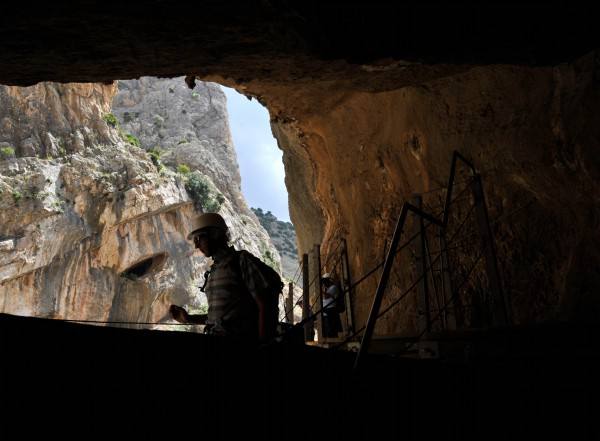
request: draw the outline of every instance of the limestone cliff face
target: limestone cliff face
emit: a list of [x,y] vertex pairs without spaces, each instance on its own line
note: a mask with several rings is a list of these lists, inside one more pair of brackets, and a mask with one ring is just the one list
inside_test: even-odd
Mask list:
[[82,152],[84,148],[102,144],[112,144],[118,141],[118,134],[107,125],[102,116],[110,111],[112,98],[116,91],[116,84],[79,83],[71,84],[49,83],[41,83],[34,87],[0,87],[0,146],[13,147],[17,156],[57,157],[69,153]]
[[[276,89],[256,82],[244,86],[246,92],[258,97],[270,107],[273,130],[283,150],[292,219],[297,229],[300,252],[307,252],[314,243],[322,242],[325,256],[331,249],[338,234],[348,238],[352,271],[358,277],[382,259],[385,241],[391,237],[401,204],[417,192],[425,192],[446,184],[453,149],[470,157],[481,170],[494,229],[504,286],[511,296],[516,323],[563,318],[600,318],[600,304],[595,294],[600,286],[598,210],[600,191],[598,80],[597,65],[592,54],[567,65],[534,68],[503,65],[477,67],[412,86],[374,93],[326,90],[325,84],[305,85],[303,99],[293,90]],[[414,304],[397,311],[383,319],[378,332],[414,332]],[[375,288],[375,277],[362,284],[356,296],[357,323],[364,323]]]
[[[196,265],[185,257],[191,250],[184,240],[184,233],[193,212],[182,182],[172,178],[159,176],[144,152],[121,143],[114,145],[97,147],[56,160],[45,160],[29,157],[3,161],[0,167],[2,192],[1,231],[4,247],[0,257],[0,292],[3,313],[86,320],[157,321],[165,315],[165,301],[181,300],[188,296],[190,278]],[[164,256],[169,258],[135,282],[120,275],[140,260]]]
[[[202,303],[197,287],[208,262],[184,239],[197,212],[185,188],[184,177],[167,169],[159,171],[145,151],[122,140],[120,132],[105,121],[115,90],[115,86],[70,84],[60,85],[44,83],[24,89],[5,87],[0,90],[4,110],[1,139],[15,149],[17,158],[0,160],[0,310],[8,313],[80,320],[143,322],[169,322],[168,307],[172,303],[194,307]],[[245,248],[257,255],[270,247],[264,229],[252,225],[255,220],[238,212],[239,200],[230,201],[227,192],[219,210],[230,227],[234,245]]]
[[233,217],[243,220],[239,230],[233,238],[237,240],[239,247],[244,248],[255,246],[255,254],[280,271],[281,259],[267,232],[247,205],[241,192],[241,178],[228,121],[226,97],[218,84],[198,81],[193,90],[189,89],[183,78],[164,78],[144,77],[137,80],[118,81],[118,91],[113,100],[112,109],[118,120],[122,130],[139,138],[142,148],[160,151],[160,161],[173,170],[185,165],[191,171],[207,177],[226,198],[234,212]]
[[233,204],[247,215],[252,215],[241,195],[241,181],[234,147],[229,129],[226,98],[219,85],[212,83],[199,82],[193,90],[188,89],[183,77],[171,79],[167,78],[142,77],[138,80],[119,81],[112,108],[124,131],[138,136],[143,148],[162,150],[161,160],[164,164],[174,169],[181,164],[187,165],[191,170],[197,170],[211,177],[216,186],[224,193]]

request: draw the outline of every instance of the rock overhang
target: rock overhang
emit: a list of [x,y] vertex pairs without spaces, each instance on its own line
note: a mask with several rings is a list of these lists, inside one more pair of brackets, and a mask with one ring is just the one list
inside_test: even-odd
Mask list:
[[3,4],[0,85],[28,85],[43,81],[74,82],[94,82],[133,78],[141,76],[219,75],[241,85],[253,80],[284,84],[305,80],[348,82],[354,87],[384,88],[418,81],[428,71],[423,66],[496,64],[550,65],[572,60],[597,47],[599,35],[594,22],[594,7],[575,5],[522,5],[515,3],[496,3],[489,5],[404,2],[391,4],[360,1],[344,4],[334,1],[204,2],[198,11],[183,1],[127,2],[116,6],[111,2],[90,1],[76,4],[63,0],[50,4],[32,5],[24,15],[20,4]]

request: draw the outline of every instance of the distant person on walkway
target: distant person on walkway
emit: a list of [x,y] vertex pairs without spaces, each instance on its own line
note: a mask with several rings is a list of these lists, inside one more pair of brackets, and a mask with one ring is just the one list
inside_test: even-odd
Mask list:
[[338,337],[338,333],[342,331],[342,325],[339,314],[339,307],[338,302],[342,302],[340,289],[334,281],[330,273],[324,273],[321,279],[324,291],[323,298],[323,333],[325,338]]
[[218,213],[205,213],[197,218],[188,237],[205,256],[214,259],[210,269],[205,275],[205,283],[201,289],[206,293],[208,304],[208,313],[203,316],[190,315],[182,308],[172,304],[170,311],[176,320],[183,323],[206,323],[205,333],[213,335],[239,337],[264,341],[274,337],[278,319],[278,295],[284,286],[277,273],[250,253],[246,251],[236,251],[229,243],[229,230],[224,220]]

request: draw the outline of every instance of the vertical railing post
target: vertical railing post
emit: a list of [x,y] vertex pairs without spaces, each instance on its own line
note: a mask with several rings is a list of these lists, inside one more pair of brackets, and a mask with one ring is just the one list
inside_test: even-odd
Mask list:
[[395,253],[402,235],[403,228],[405,223],[408,212],[408,205],[404,204],[394,232],[377,288],[373,301],[363,336],[359,350],[353,367],[356,371],[360,366],[361,361],[368,352],[375,326],[379,313],[384,293],[388,282],[395,256]]
[[[415,248],[416,268],[416,278],[420,280],[417,286],[417,320],[419,335],[431,332],[431,321],[429,303],[428,274],[426,256],[426,243],[424,219],[419,215],[413,216],[414,222],[414,233],[419,235]],[[421,195],[414,195],[413,199],[416,208],[421,211],[423,206]]]
[[293,312],[294,306],[293,296],[294,292],[294,287],[293,282],[289,282],[288,287],[288,294],[285,300],[286,322],[293,325],[294,321],[294,316]]
[[320,245],[316,243],[310,253],[309,259],[310,271],[310,282],[309,286],[310,306],[310,314],[312,314],[316,323],[317,341],[322,344],[323,338],[323,325],[322,314],[316,314],[322,310],[321,276],[320,259]]
[[303,280],[302,315],[302,319],[304,323],[304,331],[305,341],[314,341],[314,321],[309,318],[311,314],[310,308],[309,277],[309,258],[308,254],[303,254],[302,260]]
[[440,261],[443,299],[445,307],[443,314],[445,321],[446,328],[449,330],[454,330],[457,328],[456,319],[456,300],[453,289],[451,277],[451,273],[448,252],[448,248],[445,229],[442,229],[439,236],[441,257]]
[[504,325],[509,324],[511,320],[510,313],[510,304],[508,298],[502,288],[499,272],[493,234],[490,226],[488,213],[484,195],[483,187],[480,175],[476,173],[473,177],[472,190],[474,200],[476,216],[480,234],[482,251],[485,259],[486,272],[488,277],[491,305],[487,305],[492,317],[492,323],[496,325]]
[[347,336],[354,333],[354,324],[355,322],[353,312],[353,306],[352,304],[353,294],[351,273],[349,263],[347,243],[345,237],[342,241],[342,270],[343,292],[344,292],[346,327],[345,331]]
[[318,342],[321,343],[324,341],[323,327],[324,329],[323,316],[322,312],[323,310],[323,300],[321,280],[321,267],[320,244],[315,244],[313,253],[314,259],[313,284],[313,298],[317,299],[314,312],[322,311],[317,317],[317,322]]

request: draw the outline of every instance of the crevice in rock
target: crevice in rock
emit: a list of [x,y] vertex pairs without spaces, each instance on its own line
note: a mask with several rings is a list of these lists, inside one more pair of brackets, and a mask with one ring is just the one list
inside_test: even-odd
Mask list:
[[160,253],[144,259],[143,259],[132,265],[122,272],[121,271],[120,277],[126,278],[134,281],[144,277],[146,277],[159,271],[166,261],[168,257],[168,253]]

